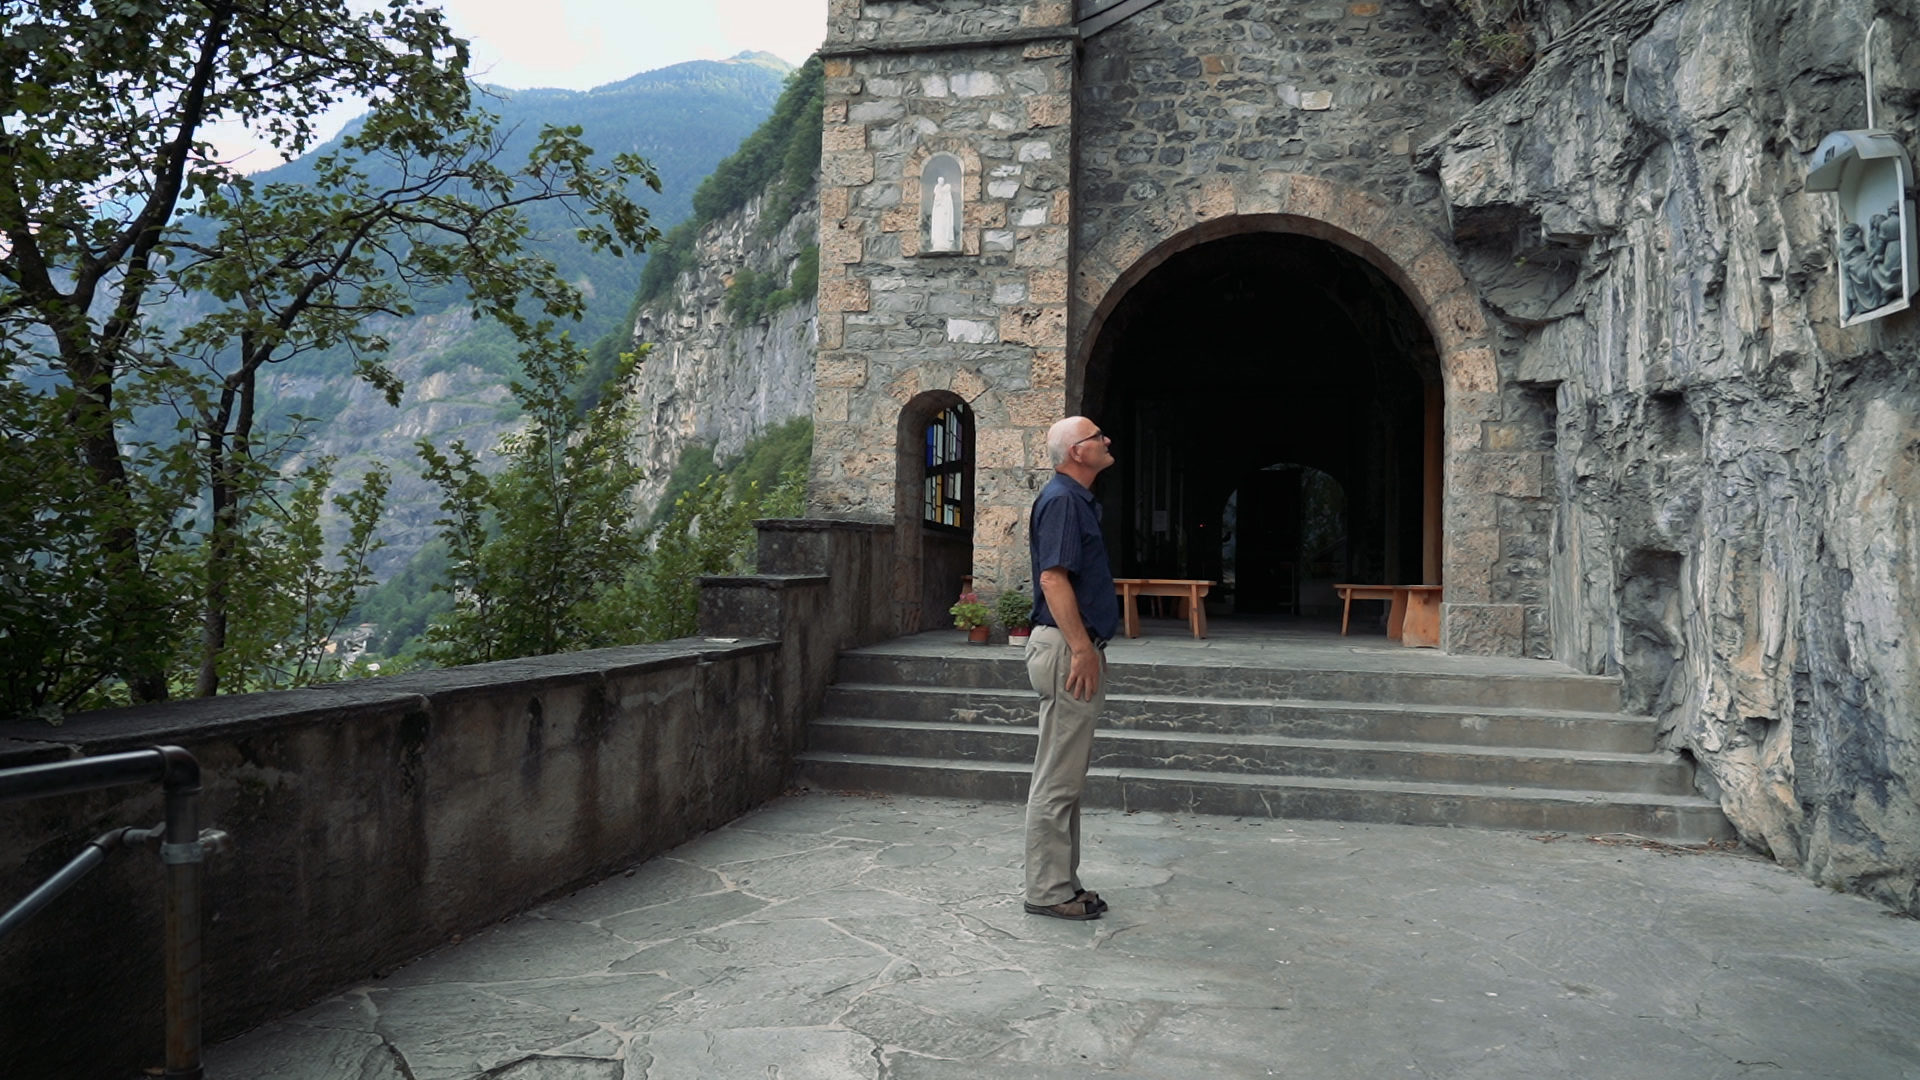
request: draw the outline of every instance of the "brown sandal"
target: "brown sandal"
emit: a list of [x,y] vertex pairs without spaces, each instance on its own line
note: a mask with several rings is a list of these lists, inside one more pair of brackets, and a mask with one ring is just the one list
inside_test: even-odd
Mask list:
[[1074,900],[1086,904],[1089,909],[1098,913],[1103,913],[1108,910],[1108,905],[1102,900],[1097,892],[1082,889],[1075,895]]
[[1029,902],[1024,904],[1025,912],[1032,914],[1043,915],[1073,921],[1084,921],[1098,919],[1101,914],[1100,907],[1082,900],[1077,899],[1049,906],[1036,905]]

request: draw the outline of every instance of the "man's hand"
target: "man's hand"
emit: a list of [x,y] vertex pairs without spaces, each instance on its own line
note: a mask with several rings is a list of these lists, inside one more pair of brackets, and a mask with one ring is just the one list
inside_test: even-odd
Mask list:
[[1098,691],[1102,669],[1100,650],[1090,645],[1083,648],[1073,650],[1065,686],[1070,695],[1079,701],[1091,701]]

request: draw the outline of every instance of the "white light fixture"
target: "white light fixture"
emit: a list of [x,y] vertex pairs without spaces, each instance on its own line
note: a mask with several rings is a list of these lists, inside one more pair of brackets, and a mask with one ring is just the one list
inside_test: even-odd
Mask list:
[[1913,195],[1913,163],[1893,134],[1875,128],[1871,46],[1874,27],[1869,27],[1863,52],[1868,104],[1868,128],[1833,132],[1823,139],[1813,154],[1804,189],[1832,194],[1836,207],[1835,248],[1838,265],[1839,308],[1843,326],[1881,317],[1910,307],[1910,298],[1920,285],[1920,242],[1916,238],[1916,219]]

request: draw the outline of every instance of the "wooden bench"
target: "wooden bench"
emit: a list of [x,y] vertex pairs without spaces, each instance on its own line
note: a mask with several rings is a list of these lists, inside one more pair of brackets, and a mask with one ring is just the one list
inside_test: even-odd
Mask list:
[[1443,585],[1370,585],[1346,583],[1333,586],[1343,601],[1342,636],[1348,635],[1351,602],[1356,599],[1365,600],[1378,599],[1390,602],[1387,635],[1390,640],[1399,640],[1404,646],[1437,647],[1439,640],[1439,614]]
[[1132,639],[1139,636],[1137,598],[1144,597],[1173,597],[1183,610],[1178,613],[1188,619],[1194,638],[1201,639],[1207,638],[1207,625],[1203,599],[1215,582],[1204,580],[1141,578],[1120,578],[1114,580],[1122,611],[1125,636]]

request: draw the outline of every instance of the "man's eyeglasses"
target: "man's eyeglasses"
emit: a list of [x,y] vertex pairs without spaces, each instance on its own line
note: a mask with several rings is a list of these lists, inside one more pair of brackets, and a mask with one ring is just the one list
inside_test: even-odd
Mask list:
[[1110,438],[1097,429],[1095,432],[1073,443],[1071,447],[1076,447],[1088,441],[1096,439],[1102,439],[1111,442]]

